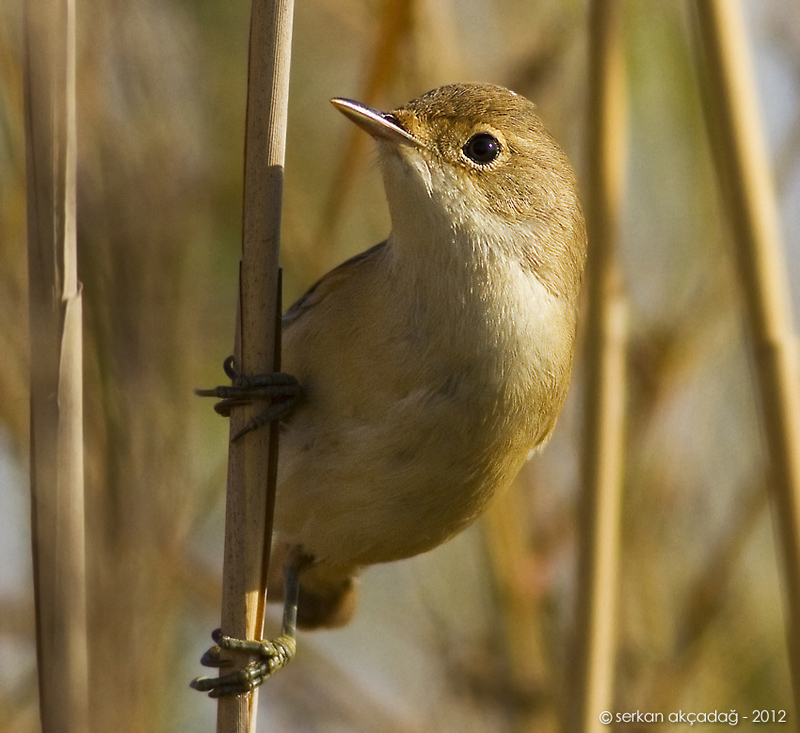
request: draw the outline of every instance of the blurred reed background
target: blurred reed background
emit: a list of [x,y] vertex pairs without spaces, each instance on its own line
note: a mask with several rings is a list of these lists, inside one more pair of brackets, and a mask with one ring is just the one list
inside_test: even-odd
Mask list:
[[[191,389],[220,382],[222,359],[231,352],[240,239],[241,171],[249,3],[108,0],[78,6],[78,272],[84,286],[87,546],[92,731],[212,731],[216,706],[187,686],[218,622],[227,426]],[[628,168],[620,253],[629,303],[628,402],[615,710],[788,709],[791,701],[776,544],[767,503],[764,453],[733,253],[713,175],[689,46],[690,3],[625,0],[625,57],[628,75]],[[579,357],[571,397],[550,445],[527,466],[512,490],[476,527],[432,554],[366,572],[358,619],[343,631],[301,635],[298,659],[262,691],[261,727],[281,731],[556,731],[570,703],[564,695],[575,589],[576,525],[583,375]],[[442,83],[479,79],[507,85],[535,100],[548,127],[582,171],[586,98],[586,2],[558,0],[307,0],[295,12],[282,254],[287,305],[330,266],[384,238],[390,225],[367,138],[334,111],[326,100],[341,94],[387,109]],[[0,729],[24,733],[38,730],[27,489],[28,362],[20,0],[0,5],[0,508]],[[800,19],[792,0],[746,0],[745,6],[794,283],[800,272]]]

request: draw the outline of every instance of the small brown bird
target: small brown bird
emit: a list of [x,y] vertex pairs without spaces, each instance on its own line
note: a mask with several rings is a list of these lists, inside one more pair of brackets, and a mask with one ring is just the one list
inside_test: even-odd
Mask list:
[[[586,253],[585,229],[573,173],[564,154],[544,129],[530,101],[506,89],[486,84],[455,84],[436,89],[387,114],[343,98],[332,104],[375,138],[393,227],[388,239],[344,263],[320,279],[283,316],[283,364],[287,375],[239,380],[239,386],[203,392],[228,399],[269,397],[270,385],[280,382],[269,417],[285,414],[281,437],[273,557],[288,558],[287,607],[291,608],[299,575],[298,626],[309,628],[347,624],[356,606],[356,577],[364,566],[406,558],[430,550],[464,529],[480,515],[494,493],[510,484],[532,451],[542,446],[551,434],[568,387],[576,325],[576,305]],[[192,683],[217,695],[250,690],[294,652],[291,618],[283,642],[240,642],[216,634],[221,646],[261,652],[268,660],[253,670]],[[282,598],[278,573],[270,573],[270,600]]]

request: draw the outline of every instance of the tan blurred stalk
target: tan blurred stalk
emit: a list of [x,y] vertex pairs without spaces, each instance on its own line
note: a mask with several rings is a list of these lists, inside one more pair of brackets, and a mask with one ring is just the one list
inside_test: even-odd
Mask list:
[[77,272],[76,222],[75,35],[75,8],[72,0],[32,0],[25,5],[25,56],[24,63],[30,338],[30,457],[32,534],[40,715],[43,733],[85,733],[88,722],[88,688],[84,508],[82,356],[82,304]]
[[[386,0],[380,22],[378,36],[370,65],[358,101],[371,106],[375,105],[380,94],[391,81],[395,73],[398,47],[404,35],[408,32],[411,9],[409,0]],[[350,126],[346,147],[339,161],[332,185],[325,202],[320,225],[314,241],[314,256],[330,248],[341,215],[343,204],[355,180],[354,175],[358,168],[355,164],[368,142],[368,137],[356,126]]]
[[576,623],[570,679],[573,686],[568,702],[567,730],[573,733],[602,729],[597,715],[611,707],[613,695],[619,550],[619,527],[623,476],[626,321],[620,279],[617,246],[625,157],[625,105],[622,41],[623,5],[615,0],[594,0],[590,5],[589,28],[588,185],[586,200],[589,251],[587,267],[588,311],[585,324],[585,406],[579,529],[579,560]]
[[731,0],[702,0],[696,3],[700,51],[705,73],[703,88],[715,161],[726,202],[737,252],[739,273],[748,314],[771,472],[772,500],[783,565],[789,659],[792,670],[795,710],[800,712],[800,386],[796,358],[797,341],[792,325],[786,262],[783,255],[778,214],[763,135],[758,114],[758,104],[740,4]]
[[[277,326],[280,313],[278,260],[288,102],[293,0],[253,0],[251,14],[245,154],[242,261],[240,269],[240,297],[235,350],[237,367],[247,374],[261,374],[275,371],[279,354]],[[269,430],[257,430],[230,444],[229,455],[221,621],[225,633],[241,639],[262,639],[266,581],[274,509],[278,440],[277,423],[272,423]],[[247,695],[219,699],[217,726],[219,733],[254,732],[256,728],[257,691]],[[258,404],[231,411],[231,436],[236,433],[263,408]]]
[[[525,523],[525,509],[522,503],[521,491],[527,488],[518,478],[510,488],[493,502],[485,516],[486,537],[495,580],[498,588],[506,642],[506,653],[512,682],[515,689],[533,696],[548,683],[549,671],[543,642],[540,615],[541,610],[522,580],[525,568],[531,560]],[[520,714],[514,729],[522,733],[546,733],[557,730],[557,719],[551,706],[532,706]]]

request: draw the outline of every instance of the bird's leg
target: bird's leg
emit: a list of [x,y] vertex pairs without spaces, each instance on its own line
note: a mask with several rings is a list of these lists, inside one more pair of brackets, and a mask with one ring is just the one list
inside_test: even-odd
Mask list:
[[227,667],[234,663],[221,657],[223,650],[246,652],[260,658],[235,671],[215,677],[198,677],[189,684],[195,689],[209,692],[210,697],[245,694],[253,690],[286,665],[294,657],[296,650],[296,626],[299,589],[299,574],[311,560],[297,546],[288,552],[284,569],[284,608],[281,634],[273,640],[241,640],[226,636],[217,628],[211,635],[216,644],[201,657],[201,665],[212,667]]
[[256,400],[263,400],[271,402],[270,407],[264,412],[254,417],[230,439],[236,441],[245,434],[263,425],[286,416],[296,407],[303,394],[303,389],[294,376],[280,372],[249,376],[238,373],[234,367],[234,356],[226,358],[223,367],[225,372],[232,382],[232,386],[221,386],[211,389],[195,389],[195,395],[216,397],[221,400],[213,407],[220,415],[229,416],[232,407],[249,404]]

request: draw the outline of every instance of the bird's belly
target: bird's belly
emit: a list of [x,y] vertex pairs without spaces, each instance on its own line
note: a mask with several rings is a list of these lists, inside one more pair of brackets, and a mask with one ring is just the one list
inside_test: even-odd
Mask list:
[[530,441],[508,432],[488,430],[480,410],[465,415],[463,408],[444,399],[438,404],[420,395],[417,405],[412,395],[405,404],[396,404],[376,420],[365,420],[355,416],[332,418],[308,410],[295,416],[281,443],[276,530],[288,542],[299,544],[316,557],[341,565],[366,565],[409,557],[431,549],[461,531],[477,517],[495,490],[513,478],[532,446]]

